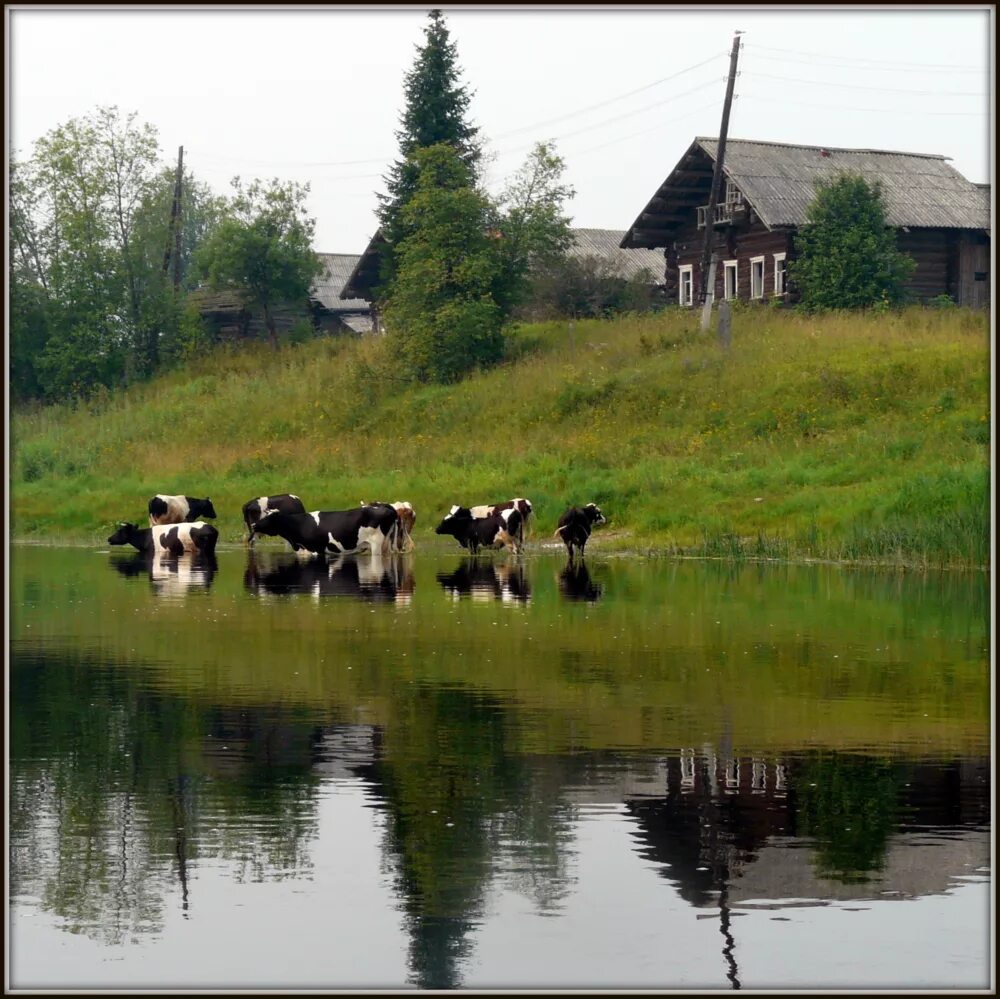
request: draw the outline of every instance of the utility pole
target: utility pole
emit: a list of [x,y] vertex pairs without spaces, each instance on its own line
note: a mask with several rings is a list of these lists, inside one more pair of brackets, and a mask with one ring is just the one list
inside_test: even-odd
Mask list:
[[715,269],[716,261],[712,251],[715,233],[714,226],[714,215],[720,192],[730,113],[736,77],[741,31],[736,31],[730,58],[730,66],[711,187],[710,197],[705,220],[705,235],[699,280],[699,300],[704,306],[701,325],[702,332],[707,329],[714,290]]
[[167,274],[170,268],[171,259],[173,256],[173,281],[175,292],[180,288],[181,244],[181,201],[183,166],[183,145],[178,151],[178,162],[175,181],[166,249],[163,264],[163,275]]

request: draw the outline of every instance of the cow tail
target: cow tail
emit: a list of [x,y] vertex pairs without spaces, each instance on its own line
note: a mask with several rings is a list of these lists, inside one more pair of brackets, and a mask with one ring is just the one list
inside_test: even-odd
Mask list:
[[559,536],[561,537],[562,533],[568,525],[562,525],[556,529],[552,536],[554,537]]

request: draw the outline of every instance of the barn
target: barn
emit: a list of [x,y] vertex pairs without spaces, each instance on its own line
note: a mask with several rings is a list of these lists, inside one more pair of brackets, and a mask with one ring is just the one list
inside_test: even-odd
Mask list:
[[[272,310],[278,334],[286,334],[298,324],[308,323],[314,330],[333,333],[363,333],[372,330],[372,317],[369,303],[361,298],[342,298],[341,293],[361,258],[360,254],[317,253],[324,269],[316,279],[307,303],[298,305],[283,303]],[[263,317],[249,305],[246,294],[240,288],[217,291],[198,289],[189,295],[189,300],[212,331],[216,339],[240,339],[266,336]]]
[[718,139],[697,137],[623,236],[620,247],[663,250],[667,300],[683,305],[696,305],[706,225],[712,226],[712,248],[718,262],[714,291],[715,299],[766,300],[796,298],[787,278],[787,263],[794,258],[794,234],[807,220],[807,208],[815,195],[815,182],[848,171],[880,183],[890,225],[897,229],[897,247],[917,261],[906,287],[911,298],[923,302],[945,294],[960,304],[984,309],[990,302],[990,188],[967,180],[940,155],[797,145],[760,141],[727,139],[725,147],[722,185],[712,219],[707,218]]

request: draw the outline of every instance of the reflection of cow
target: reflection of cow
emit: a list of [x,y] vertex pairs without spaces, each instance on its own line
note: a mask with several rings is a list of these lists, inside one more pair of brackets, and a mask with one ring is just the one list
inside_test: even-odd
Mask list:
[[515,509],[506,511],[506,516],[495,515],[479,518],[474,517],[470,509],[454,505],[435,530],[435,534],[452,536],[475,556],[481,547],[498,548],[505,546],[517,555],[521,550],[518,540],[521,525],[519,512]]
[[257,497],[246,502],[242,508],[243,517],[248,531],[248,543],[252,544],[254,536],[252,527],[266,514],[273,511],[285,513],[306,513],[305,508],[300,498],[293,494],[280,494],[278,495]]
[[117,573],[129,578],[143,576],[149,579],[154,592],[158,595],[179,595],[191,590],[210,588],[218,567],[214,554],[193,553],[180,556],[162,555],[136,552],[127,558],[111,557],[110,564]]
[[200,522],[159,525],[148,528],[139,528],[133,524],[124,521],[107,540],[110,545],[122,545],[129,544],[145,554],[162,554],[181,555],[188,552],[214,553],[218,538],[218,531],[214,526]]
[[585,547],[592,531],[593,527],[606,523],[606,519],[597,505],[589,502],[584,508],[570,507],[560,518],[554,536],[559,536],[566,545],[570,561],[574,558],[574,545],[579,551],[579,555],[583,557]]
[[251,594],[284,596],[298,593],[310,595],[315,598],[345,596],[374,601],[387,601],[410,602],[413,588],[412,575],[402,569],[397,559],[391,558],[356,559],[352,556],[342,556],[329,562],[322,560],[302,561],[284,554],[266,562],[250,552],[244,576],[244,586]]
[[530,586],[525,576],[524,565],[495,565],[489,562],[481,563],[473,559],[467,559],[451,573],[437,573],[437,579],[444,590],[456,600],[468,595],[473,601],[529,602],[531,597]]
[[151,527],[156,525],[198,521],[203,517],[215,519],[217,515],[209,498],[201,499],[186,496],[157,494],[148,501],[149,523]]
[[399,516],[391,506],[379,505],[361,507],[344,511],[317,511],[305,514],[268,513],[253,525],[252,537],[258,534],[281,537],[289,543],[295,551],[307,551],[317,555],[353,554],[363,550],[382,555],[390,554],[397,540],[399,528]]
[[578,600],[594,602],[600,599],[602,595],[602,585],[592,581],[585,562],[581,559],[577,562],[569,562],[558,576],[558,584],[561,595],[569,600]]
[[176,597],[185,595],[190,591],[206,590],[211,587],[218,565],[214,554],[194,554],[178,558],[164,557],[155,557],[149,561],[150,571],[150,580],[154,591],[159,597]]

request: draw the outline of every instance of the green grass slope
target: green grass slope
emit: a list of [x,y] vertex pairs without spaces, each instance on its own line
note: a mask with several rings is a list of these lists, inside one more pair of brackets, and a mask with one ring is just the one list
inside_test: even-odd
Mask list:
[[212,497],[223,542],[240,540],[242,502],[263,493],[297,492],[310,509],[339,509],[372,499],[411,500],[418,513],[416,541],[433,539],[433,527],[451,505],[529,496],[537,513],[536,539],[547,539],[566,505],[597,501],[611,521],[594,535],[592,549],[742,557],[807,557],[906,564],[985,566],[989,558],[989,324],[983,313],[913,308],[896,314],[811,316],[758,307],[736,311],[730,350],[698,331],[696,314],[680,310],[615,320],[526,325],[510,336],[508,363],[452,386],[407,386],[396,376],[391,337],[313,341],[274,352],[260,344],[218,350],[150,383],[86,404],[12,413],[11,520],[15,539],[100,541],[118,519],[144,520],[146,499],[156,492]]

